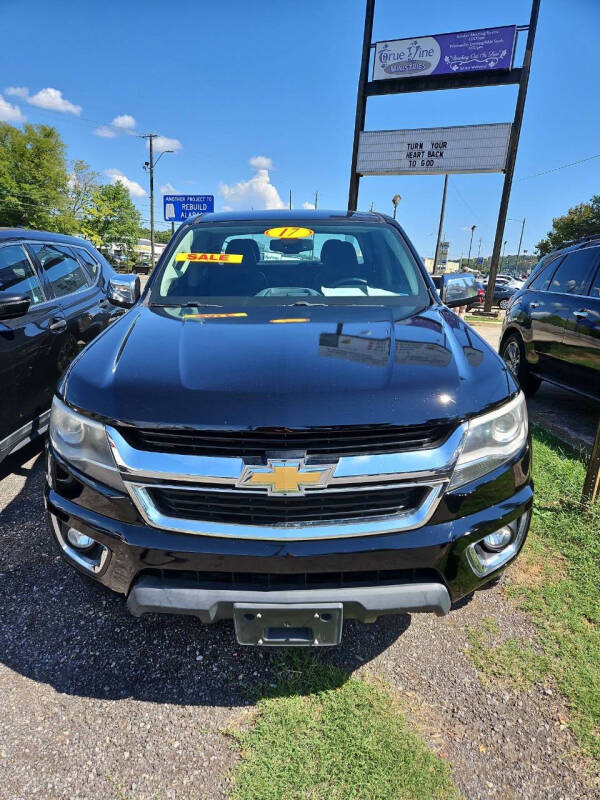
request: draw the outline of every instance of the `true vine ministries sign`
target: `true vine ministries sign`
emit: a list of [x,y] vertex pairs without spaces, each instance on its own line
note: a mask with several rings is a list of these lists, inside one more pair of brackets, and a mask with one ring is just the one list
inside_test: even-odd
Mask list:
[[377,42],[375,48],[373,67],[373,80],[381,80],[394,78],[408,78],[423,75],[433,75],[470,72],[485,70],[507,70],[512,67],[516,40],[516,25],[500,27]]
[[510,122],[479,125],[381,131],[362,131],[360,136],[356,172],[362,176],[385,175],[474,173],[479,172],[502,172],[505,168],[511,126]]

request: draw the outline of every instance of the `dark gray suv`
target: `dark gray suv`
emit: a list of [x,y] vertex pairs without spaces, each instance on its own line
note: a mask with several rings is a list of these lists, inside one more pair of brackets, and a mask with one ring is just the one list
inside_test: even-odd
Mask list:
[[541,260],[522,289],[514,295],[506,314],[500,346],[500,354],[518,379],[526,394],[533,394],[543,379],[600,402],[600,236],[595,236],[553,251]]

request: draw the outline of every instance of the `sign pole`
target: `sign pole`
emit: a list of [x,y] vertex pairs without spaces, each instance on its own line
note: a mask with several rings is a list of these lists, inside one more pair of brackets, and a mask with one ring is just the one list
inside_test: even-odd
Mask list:
[[365,21],[363,39],[361,63],[357,93],[354,134],[352,153],[348,203],[348,211],[353,211],[357,209],[358,201],[359,182],[360,178],[356,171],[360,134],[364,129],[366,110],[366,97],[365,90],[368,78],[368,71],[370,55],[375,4],[375,0],[366,0]]
[[437,274],[437,269],[440,245],[444,219],[447,192],[448,178],[448,174],[445,174],[444,179],[444,184],[443,193],[440,216],[439,226],[434,257],[433,270],[433,274]]
[[531,63],[541,0],[532,0],[531,14],[515,112],[508,149],[505,176],[490,267],[489,279],[486,291],[484,311],[491,312],[496,278],[508,209],[524,109],[527,92]]
[[595,502],[600,496],[600,419],[599,419],[594,442],[584,484],[582,495],[582,503],[585,505]]

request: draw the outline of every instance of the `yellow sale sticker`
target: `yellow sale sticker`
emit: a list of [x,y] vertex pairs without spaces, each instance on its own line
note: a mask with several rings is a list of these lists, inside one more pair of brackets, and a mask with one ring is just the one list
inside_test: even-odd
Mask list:
[[183,315],[183,319],[211,319],[232,318],[247,317],[247,314],[243,312],[235,312],[230,313],[209,313],[187,314]]
[[265,231],[265,235],[273,238],[290,239],[295,239],[309,237],[314,234],[314,230],[303,227],[287,226],[283,227],[278,227],[269,229]]
[[308,318],[277,318],[268,320],[271,323],[279,324],[294,323],[301,323],[308,322],[311,320]]
[[175,259],[177,261],[183,261],[209,263],[232,263],[237,264],[242,263],[243,258],[243,254],[225,253],[209,253],[181,252],[176,254]]

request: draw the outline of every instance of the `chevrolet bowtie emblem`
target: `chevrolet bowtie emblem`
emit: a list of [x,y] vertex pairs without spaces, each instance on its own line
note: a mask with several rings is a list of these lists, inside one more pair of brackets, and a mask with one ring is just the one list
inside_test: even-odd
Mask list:
[[265,488],[269,495],[304,495],[305,487],[316,488],[326,488],[338,464],[320,465],[306,465],[304,459],[267,459],[267,466],[255,465],[246,465],[236,485],[240,488]]

